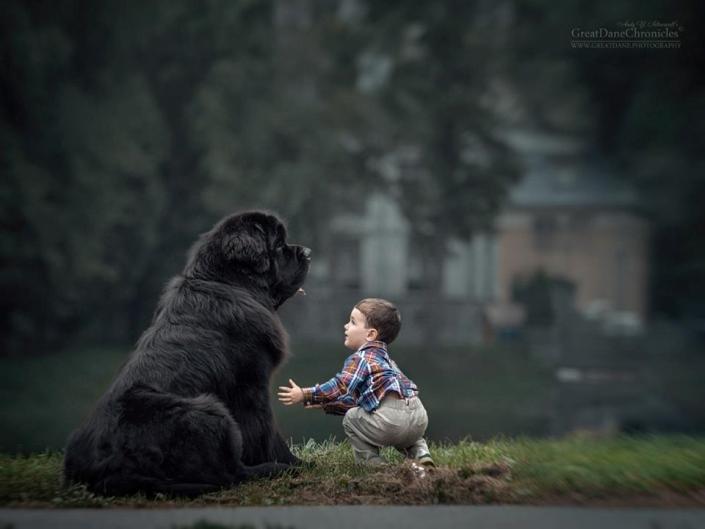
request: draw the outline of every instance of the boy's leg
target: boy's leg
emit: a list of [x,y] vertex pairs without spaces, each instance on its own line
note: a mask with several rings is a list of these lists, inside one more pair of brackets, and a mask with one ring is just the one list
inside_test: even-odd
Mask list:
[[380,447],[384,444],[380,442],[379,435],[380,431],[376,419],[373,414],[369,414],[360,407],[354,407],[347,411],[343,419],[343,428],[351,443],[355,460],[358,463],[375,464],[382,464],[386,462],[380,455]]
[[396,448],[408,458],[417,460],[424,465],[435,466],[433,461],[430,455],[430,451],[424,438],[422,437],[426,430],[428,423],[427,413],[420,400],[416,399],[417,401],[412,403],[413,407],[410,411],[412,416],[409,421],[412,426],[409,430],[410,437],[407,442],[413,443],[407,446],[403,445]]
[[424,438],[418,440],[411,446],[405,448],[404,452],[407,457],[414,459],[418,459],[422,456],[431,453]]
[[431,467],[435,467],[435,463],[430,455],[430,451],[424,438],[421,438],[412,445],[405,448],[396,448],[408,458],[415,460],[423,466]]

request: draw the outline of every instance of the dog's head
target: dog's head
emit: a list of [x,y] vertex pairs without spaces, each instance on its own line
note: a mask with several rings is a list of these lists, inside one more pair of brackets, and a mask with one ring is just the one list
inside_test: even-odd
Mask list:
[[203,235],[191,250],[184,275],[188,277],[220,281],[249,289],[264,291],[268,294],[274,306],[278,307],[301,288],[309,269],[311,250],[303,246],[288,244],[286,240],[287,234],[284,224],[273,214],[259,211],[251,211],[232,215],[223,219],[210,231]]

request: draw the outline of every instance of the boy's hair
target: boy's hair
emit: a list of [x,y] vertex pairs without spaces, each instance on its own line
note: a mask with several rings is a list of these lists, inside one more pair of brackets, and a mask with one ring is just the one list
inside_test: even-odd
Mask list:
[[386,300],[378,298],[365,298],[357,303],[355,307],[365,316],[367,324],[367,328],[373,328],[377,330],[379,335],[378,339],[383,342],[390,344],[397,336],[401,327],[401,318],[400,313],[396,306],[390,302]]

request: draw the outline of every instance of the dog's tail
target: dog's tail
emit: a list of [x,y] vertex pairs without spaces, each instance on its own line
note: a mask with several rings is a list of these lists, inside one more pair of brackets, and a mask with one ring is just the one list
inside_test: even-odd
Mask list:
[[293,471],[295,469],[291,464],[276,462],[268,462],[256,465],[248,466],[243,466],[239,477],[240,477],[242,481],[253,479],[268,477],[276,477],[287,472]]
[[184,483],[143,476],[136,476],[132,475],[128,479],[118,476],[110,476],[103,479],[91,487],[95,492],[108,496],[122,496],[143,493],[151,496],[160,493],[176,496],[193,497],[212,492],[216,492],[227,486],[226,484],[198,483]]
[[117,475],[106,476],[91,487],[94,491],[106,496],[121,496],[142,493],[149,495],[161,493],[177,496],[193,497],[208,493],[217,492],[225,488],[236,485],[246,480],[277,476],[293,469],[292,465],[276,462],[268,462],[251,466],[242,466],[236,477],[223,483],[189,483],[132,474],[128,477]]

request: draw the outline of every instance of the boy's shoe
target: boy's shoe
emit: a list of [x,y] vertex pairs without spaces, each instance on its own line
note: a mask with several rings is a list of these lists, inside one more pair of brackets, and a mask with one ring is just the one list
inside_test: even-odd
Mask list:
[[423,466],[429,468],[435,468],[435,464],[430,454],[426,453],[421,455],[417,458],[418,463]]

